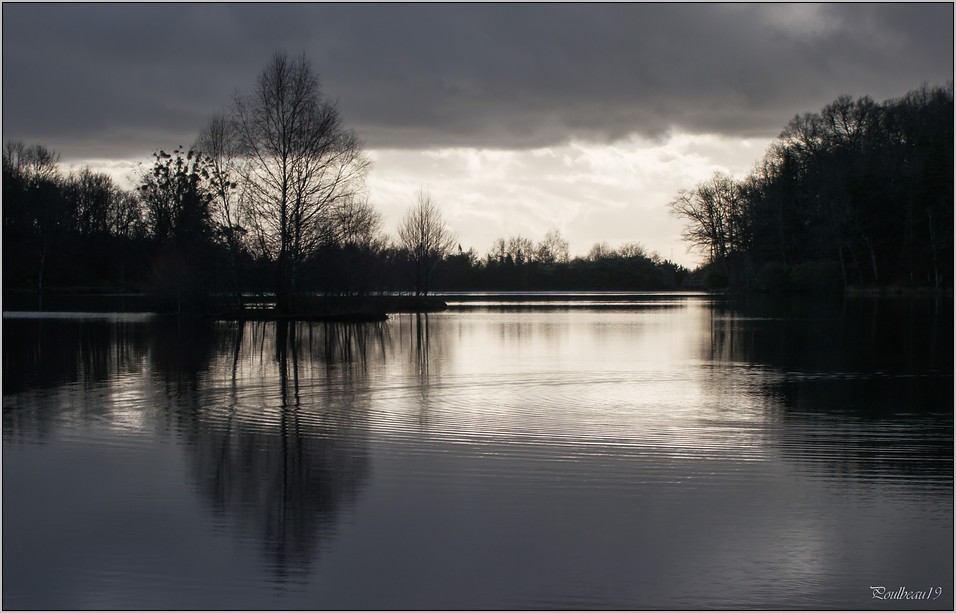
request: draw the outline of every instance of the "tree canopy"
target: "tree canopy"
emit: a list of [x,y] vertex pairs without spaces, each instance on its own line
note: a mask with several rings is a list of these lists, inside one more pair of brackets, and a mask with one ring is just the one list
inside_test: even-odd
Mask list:
[[878,104],[868,97],[841,96],[818,112],[798,114],[791,120],[750,175],[740,180],[719,173],[692,189],[682,190],[671,203],[672,212],[685,220],[684,239],[707,255],[708,263],[733,286],[772,289],[822,289],[853,286],[902,286],[953,287],[953,88],[922,86],[899,99]]

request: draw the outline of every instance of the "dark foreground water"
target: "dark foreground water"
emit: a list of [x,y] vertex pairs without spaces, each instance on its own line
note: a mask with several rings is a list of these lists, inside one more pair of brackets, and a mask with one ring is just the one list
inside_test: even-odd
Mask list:
[[627,303],[463,304],[429,317],[406,315],[375,325],[201,323],[134,316],[35,318],[6,315],[3,320],[3,608],[55,609],[407,609],[646,608],[953,609],[953,300],[838,299],[830,302],[734,302],[702,296],[644,296]]

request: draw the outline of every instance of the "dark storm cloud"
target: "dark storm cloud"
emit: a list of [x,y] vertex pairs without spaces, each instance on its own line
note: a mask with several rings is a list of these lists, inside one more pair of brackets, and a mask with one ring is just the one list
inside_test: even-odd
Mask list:
[[248,90],[274,49],[306,53],[349,123],[371,147],[481,146],[506,148],[550,145],[575,137],[604,141],[635,133],[654,135],[671,128],[742,136],[775,134],[795,112],[814,110],[842,93],[883,98],[900,95],[924,82],[938,84],[953,78],[953,8],[952,4],[724,5],[569,4],[543,5],[472,5],[54,4],[4,4],[3,9],[3,136],[48,144],[68,155],[116,157],[187,142],[211,112],[228,104],[235,89]]

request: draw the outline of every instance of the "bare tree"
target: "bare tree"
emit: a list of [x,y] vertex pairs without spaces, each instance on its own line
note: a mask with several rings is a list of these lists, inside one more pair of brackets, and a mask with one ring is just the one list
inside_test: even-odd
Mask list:
[[605,241],[594,243],[588,254],[587,259],[591,261],[596,261],[613,257],[617,255],[614,249]]
[[226,245],[233,289],[238,306],[242,307],[239,267],[239,262],[247,232],[244,222],[246,214],[240,181],[242,163],[236,126],[225,113],[219,112],[212,116],[197,138],[195,148],[200,151],[207,163],[209,189],[212,195],[211,209],[216,239]]
[[330,243],[334,243],[344,247],[349,246],[367,247],[381,242],[381,214],[372,206],[367,197],[358,197],[347,199],[337,206],[328,220],[329,226],[326,232]]
[[7,239],[7,223],[11,211],[23,213],[33,239],[27,242],[36,245],[38,258],[37,275],[38,306],[42,308],[46,267],[49,257],[73,219],[68,199],[64,197],[62,186],[63,181],[58,166],[59,154],[41,145],[26,146],[21,142],[6,142],[3,153],[4,233]]
[[145,234],[144,223],[141,204],[135,191],[118,190],[109,213],[109,230],[112,235],[119,238],[128,240]]
[[119,188],[114,195],[109,213],[108,223],[110,234],[118,239],[116,255],[119,261],[119,282],[121,286],[125,286],[129,244],[132,240],[144,237],[146,233],[146,229],[141,202],[136,191],[128,191]]
[[507,251],[515,265],[521,266],[535,260],[536,255],[533,242],[528,238],[517,235],[509,238],[507,245]]
[[3,155],[5,167],[16,176],[24,178],[27,182],[34,185],[44,181],[57,181],[60,177],[58,166],[61,156],[56,152],[42,145],[26,146],[22,141],[8,141],[4,147]]
[[507,242],[504,238],[500,237],[495,240],[495,241],[488,255],[489,261],[493,261],[502,264],[505,262],[508,254],[508,247]]
[[219,112],[212,116],[197,138],[194,148],[203,155],[207,163],[209,187],[213,194],[212,215],[221,239],[230,247],[240,244],[243,231],[243,213],[239,187],[240,167],[239,149],[235,126],[224,113]]
[[304,55],[292,60],[283,52],[277,52],[262,73],[253,94],[235,99],[235,123],[240,155],[243,162],[243,192],[248,201],[248,211],[257,251],[274,263],[277,310],[291,311],[303,263],[322,246],[328,224],[323,222],[336,205],[355,196],[362,188],[368,163],[356,134],[344,128],[335,104],[323,97],[318,78]]
[[435,201],[427,191],[421,190],[418,195],[417,203],[407,212],[399,227],[398,233],[401,246],[406,250],[415,266],[415,287],[416,295],[428,295],[430,275],[434,265],[450,251],[455,241],[455,237],[448,227]]
[[648,256],[645,248],[641,243],[635,242],[624,242],[616,252],[623,258],[647,258]]
[[559,230],[551,228],[537,247],[537,260],[545,264],[564,263],[569,260],[569,245],[567,241],[562,238]]
[[97,236],[101,237],[107,235],[110,229],[110,214],[114,206],[118,191],[109,175],[93,172],[90,168],[86,167],[76,173],[72,173],[64,182],[64,191],[70,202],[70,208],[73,215],[73,228],[83,237]]
[[724,261],[728,254],[735,248],[737,219],[740,206],[740,186],[730,177],[719,172],[714,174],[709,181],[700,183],[694,190],[681,190],[670,204],[671,212],[687,222],[683,232],[683,238],[691,244],[708,253],[710,262]]
[[382,232],[381,215],[363,195],[346,200],[336,207],[328,221],[327,244],[330,248],[329,253],[334,254],[330,261],[335,268],[334,275],[339,281],[339,290],[350,294],[357,293],[361,294],[370,291],[376,277],[385,273],[382,266],[384,255],[388,246],[388,240]]

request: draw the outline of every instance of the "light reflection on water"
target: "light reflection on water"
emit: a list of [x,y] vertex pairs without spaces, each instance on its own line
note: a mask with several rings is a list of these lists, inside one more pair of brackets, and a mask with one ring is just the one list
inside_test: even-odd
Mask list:
[[953,582],[952,303],[750,304],[699,296],[642,296],[609,305],[453,304],[449,312],[426,316],[400,315],[383,324],[350,325],[101,320],[5,320],[3,398],[4,608],[624,608],[892,608],[896,604],[871,600],[869,585],[943,586],[943,597],[919,608],[951,608]]

